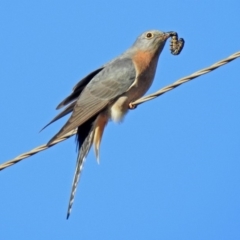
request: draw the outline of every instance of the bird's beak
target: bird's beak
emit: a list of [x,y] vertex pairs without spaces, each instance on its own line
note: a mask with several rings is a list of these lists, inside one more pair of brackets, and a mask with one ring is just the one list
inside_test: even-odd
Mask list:
[[165,40],[166,40],[170,37],[177,36],[177,33],[173,31],[168,31],[170,32],[166,32],[165,35]]

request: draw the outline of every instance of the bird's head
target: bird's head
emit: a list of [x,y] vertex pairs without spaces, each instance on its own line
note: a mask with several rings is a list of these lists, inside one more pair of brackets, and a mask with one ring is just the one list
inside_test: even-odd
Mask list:
[[156,52],[160,53],[162,50],[165,44],[167,39],[172,36],[171,33],[172,32],[163,32],[156,30],[151,30],[143,33],[138,37],[133,45],[133,47],[139,50],[145,51]]

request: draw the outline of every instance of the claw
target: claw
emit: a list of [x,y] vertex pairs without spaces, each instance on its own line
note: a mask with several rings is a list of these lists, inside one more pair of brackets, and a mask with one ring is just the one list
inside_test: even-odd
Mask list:
[[132,104],[134,103],[129,103],[129,109],[134,110],[132,109],[136,109],[137,105]]

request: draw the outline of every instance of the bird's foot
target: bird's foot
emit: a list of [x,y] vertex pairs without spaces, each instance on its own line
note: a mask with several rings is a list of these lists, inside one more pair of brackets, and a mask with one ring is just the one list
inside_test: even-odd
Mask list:
[[132,110],[135,109],[136,109],[137,105],[132,104],[134,103],[129,103],[129,104],[128,108]]

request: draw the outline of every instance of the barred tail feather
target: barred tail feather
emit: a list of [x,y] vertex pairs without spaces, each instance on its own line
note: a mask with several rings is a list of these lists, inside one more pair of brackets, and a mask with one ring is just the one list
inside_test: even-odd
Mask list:
[[73,181],[70,198],[67,213],[67,219],[69,218],[74,200],[75,195],[77,188],[77,187],[79,180],[83,167],[86,157],[92,145],[94,133],[94,126],[92,126],[92,127],[84,141],[81,146],[78,153],[76,168]]

